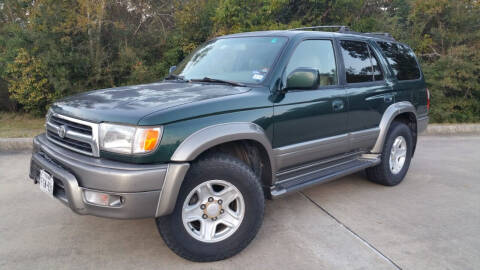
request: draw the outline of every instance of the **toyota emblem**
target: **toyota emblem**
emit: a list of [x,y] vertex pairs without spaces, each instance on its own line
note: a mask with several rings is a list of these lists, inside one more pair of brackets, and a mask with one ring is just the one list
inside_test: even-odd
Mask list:
[[64,138],[66,134],[66,127],[67,126],[63,125],[59,127],[58,130],[58,136],[62,138]]

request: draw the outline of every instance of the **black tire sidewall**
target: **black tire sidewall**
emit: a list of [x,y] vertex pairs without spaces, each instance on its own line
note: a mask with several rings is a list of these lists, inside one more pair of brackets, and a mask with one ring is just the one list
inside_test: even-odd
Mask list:
[[[400,183],[404,178],[409,168],[411,160],[413,147],[413,138],[411,130],[407,125],[401,122],[393,122],[386,142],[384,148],[382,152],[383,169],[389,185],[396,185]],[[405,138],[407,146],[407,153],[405,162],[400,172],[396,174],[393,174],[390,168],[390,159],[391,149],[395,139],[400,136],[402,136]]]

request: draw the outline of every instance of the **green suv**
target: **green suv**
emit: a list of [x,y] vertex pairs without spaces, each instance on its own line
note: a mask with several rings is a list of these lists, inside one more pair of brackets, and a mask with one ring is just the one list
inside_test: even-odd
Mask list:
[[338,32],[312,31],[323,27],[312,27],[300,29],[243,33],[219,37],[205,43],[176,67],[171,68],[169,76],[162,82],[92,91],[69,97],[54,103],[47,114],[46,133],[35,137],[29,177],[44,191],[78,213],[113,218],[155,218],[159,233],[170,248],[179,255],[192,261],[213,261],[228,258],[245,248],[258,232],[263,219],[265,200],[279,196],[363,170],[371,181],[388,186],[398,185],[405,177],[415,150],[418,135],[428,124],[429,94],[415,55],[407,45],[397,42],[389,34],[353,32],[342,26]]

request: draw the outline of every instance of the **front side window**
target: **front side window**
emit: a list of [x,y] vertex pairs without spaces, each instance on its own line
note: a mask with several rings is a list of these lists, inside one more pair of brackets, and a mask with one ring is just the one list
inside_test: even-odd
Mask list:
[[285,72],[287,76],[293,71],[298,68],[310,68],[319,70],[320,80],[320,86],[337,85],[337,79],[336,62],[332,42],[329,40],[307,40],[300,43],[296,48],[290,59]]
[[227,38],[214,40],[203,45],[179,64],[174,74],[188,80],[200,80],[207,77],[213,79],[225,80],[242,83],[251,83],[256,84],[263,81],[272,68],[276,58],[288,39],[284,37],[241,37],[239,38]]
[[343,59],[344,61],[347,83],[353,83],[370,82],[374,81],[383,80],[383,75],[379,64],[373,52],[370,48],[367,43],[358,41],[344,40],[340,42]]
[[417,63],[415,56],[412,50],[406,46],[400,44],[388,42],[377,42],[384,54],[394,73],[398,80],[412,80],[420,78],[420,70]]

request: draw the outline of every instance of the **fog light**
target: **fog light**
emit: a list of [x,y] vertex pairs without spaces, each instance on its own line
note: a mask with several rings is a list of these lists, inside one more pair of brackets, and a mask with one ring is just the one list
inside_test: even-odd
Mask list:
[[88,190],[84,190],[85,200],[89,203],[104,206],[120,206],[122,203],[122,197],[118,195],[104,193]]

